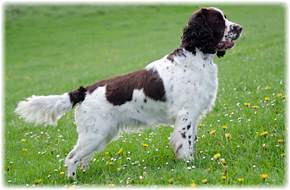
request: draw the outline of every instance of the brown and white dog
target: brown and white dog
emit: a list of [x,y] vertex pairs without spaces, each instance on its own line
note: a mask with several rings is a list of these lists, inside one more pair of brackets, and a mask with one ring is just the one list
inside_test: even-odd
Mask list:
[[240,38],[242,26],[229,21],[222,10],[212,8],[201,8],[192,15],[184,29],[180,47],[169,54],[140,70],[100,81],[87,87],[81,87],[74,91],[61,95],[39,96],[32,96],[25,101],[21,101],[15,111],[28,122],[39,124],[43,123],[51,125],[57,125],[57,120],[64,114],[72,109],[75,105],[79,103],[75,111],[75,121],[79,135],[77,144],[67,157],[65,162],[68,172],[68,177],[76,178],[76,171],[78,164],[85,170],[94,154],[103,150],[109,142],[117,138],[119,133],[125,129],[136,129],[142,126],[150,126],[161,124],[174,125],[174,129],[170,139],[170,143],[176,154],[176,158],[183,159],[193,159],[193,146],[197,138],[197,127],[200,116],[205,114],[213,107],[216,97],[218,85],[217,74],[217,67],[213,62],[214,56],[223,57],[227,49],[232,49],[236,44],[232,41]]

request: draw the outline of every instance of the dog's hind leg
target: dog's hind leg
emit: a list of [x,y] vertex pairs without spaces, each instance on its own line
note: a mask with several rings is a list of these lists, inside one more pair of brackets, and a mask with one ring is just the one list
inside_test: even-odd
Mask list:
[[87,170],[89,167],[89,163],[92,159],[95,153],[94,151],[93,153],[92,153],[87,156],[83,158],[80,164],[80,168],[83,170]]
[[72,177],[75,181],[76,177],[76,170],[78,166],[79,165],[87,167],[87,166],[93,155],[96,152],[102,151],[111,140],[116,134],[116,130],[111,130],[114,128],[110,126],[104,128],[102,125],[101,129],[99,129],[97,133],[89,133],[83,132],[79,134],[77,145],[74,148],[68,155],[66,158],[65,165],[67,169],[68,174],[67,172],[68,177]]

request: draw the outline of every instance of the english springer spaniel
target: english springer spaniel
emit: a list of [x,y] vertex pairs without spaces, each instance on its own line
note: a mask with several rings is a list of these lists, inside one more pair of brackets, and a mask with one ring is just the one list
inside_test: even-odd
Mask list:
[[215,101],[218,87],[217,66],[213,62],[214,56],[223,57],[227,49],[231,49],[236,45],[233,41],[239,39],[242,29],[241,25],[228,21],[224,12],[216,8],[201,8],[192,15],[184,28],[180,47],[171,53],[139,70],[100,81],[92,85],[85,87],[81,86],[76,90],[61,95],[33,96],[19,103],[15,112],[27,121],[39,124],[43,123],[51,125],[57,125],[57,120],[77,104],[75,111],[75,122],[77,126],[78,142],[72,151],[67,155],[65,163],[69,177],[76,179],[76,170],[79,164],[82,169],[86,169],[94,154],[103,150],[110,141],[115,140],[119,133],[125,129],[135,129],[144,126],[153,126],[159,124],[174,125],[174,129],[170,139],[170,144],[175,152],[177,159],[193,160],[193,146],[197,138],[197,128],[200,116],[211,110]]

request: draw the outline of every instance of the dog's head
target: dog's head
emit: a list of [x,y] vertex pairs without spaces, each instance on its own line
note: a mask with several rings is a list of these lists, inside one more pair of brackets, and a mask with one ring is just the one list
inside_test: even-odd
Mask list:
[[181,47],[184,47],[187,51],[195,52],[195,48],[197,48],[204,53],[210,53],[212,54],[217,53],[217,57],[222,57],[225,53],[226,50],[231,49],[236,45],[232,40],[236,40],[241,36],[242,28],[241,26],[228,20],[227,20],[226,16],[224,12],[216,8],[210,7],[212,8],[202,8],[195,12],[190,18],[187,24],[183,30],[183,36],[181,37],[182,41]]

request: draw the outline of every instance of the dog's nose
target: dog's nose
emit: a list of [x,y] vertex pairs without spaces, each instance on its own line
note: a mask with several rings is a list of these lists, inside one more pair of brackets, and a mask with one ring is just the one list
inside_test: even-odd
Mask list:
[[233,27],[234,29],[235,30],[239,33],[243,32],[242,31],[242,26],[238,25],[236,25]]

